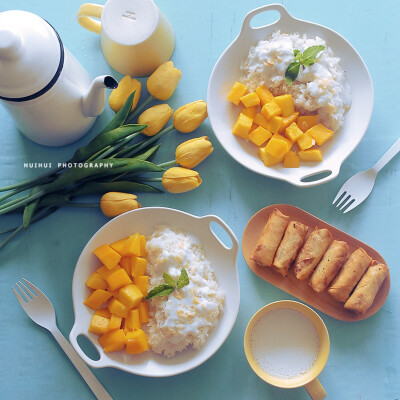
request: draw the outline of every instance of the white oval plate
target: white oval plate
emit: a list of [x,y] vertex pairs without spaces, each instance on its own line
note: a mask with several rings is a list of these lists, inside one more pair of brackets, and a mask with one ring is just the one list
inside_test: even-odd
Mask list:
[[[234,159],[248,169],[265,176],[286,181],[296,186],[303,187],[315,186],[329,181],[335,178],[339,173],[341,165],[357,146],[363,137],[368,127],[373,108],[373,87],[371,78],[367,68],[360,56],[351,44],[337,33],[321,25],[297,19],[291,16],[281,4],[271,4],[255,9],[246,15],[240,34],[223,53],[215,65],[210,77],[207,96],[208,114],[213,131],[223,147]],[[308,163],[298,168],[284,168],[280,166],[265,167],[257,154],[257,147],[251,143],[233,135],[232,128],[238,115],[238,108],[226,100],[227,96],[233,84],[241,75],[239,68],[241,61],[247,57],[250,47],[265,39],[277,29],[284,33],[295,33],[306,34],[310,37],[318,36],[326,41],[328,45],[340,59],[352,92],[352,106],[345,116],[344,126],[337,134],[333,140],[322,147],[324,159],[321,163]],[[270,10],[279,11],[280,18],[272,24],[257,28],[252,28],[250,24],[253,17],[258,14]],[[330,174],[322,178],[317,177],[311,182],[302,180],[322,173]]]
[[[199,217],[174,209],[155,207],[148,207],[135,210],[114,218],[97,231],[84,248],[78,260],[73,277],[72,288],[72,293],[75,317],[75,322],[69,336],[72,345],[85,362],[93,368],[112,367],[142,376],[163,377],[179,374],[192,369],[203,363],[219,349],[228,336],[236,320],[240,301],[239,280],[236,263],[239,245],[237,239],[232,231],[219,217],[211,215]],[[98,337],[87,330],[94,312],[82,303],[90,293],[85,284],[90,274],[100,266],[99,262],[92,252],[97,247],[103,244],[112,242],[137,232],[146,235],[150,235],[158,225],[164,225],[187,232],[191,233],[199,239],[206,255],[213,266],[218,284],[225,294],[224,309],[219,321],[204,346],[199,350],[188,349],[169,359],[150,351],[137,355],[128,355],[123,351],[106,354],[98,343]],[[81,335],[87,336],[96,348],[100,356],[100,360],[93,360],[84,353],[76,340]],[[211,221],[217,223],[227,232],[232,242],[231,249],[225,246],[212,230],[210,226]]]

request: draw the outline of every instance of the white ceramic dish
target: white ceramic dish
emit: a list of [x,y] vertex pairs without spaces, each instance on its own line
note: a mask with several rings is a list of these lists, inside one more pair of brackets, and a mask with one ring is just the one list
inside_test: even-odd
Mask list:
[[[208,106],[208,114],[213,131],[223,147],[234,159],[245,167],[259,174],[286,181],[296,186],[303,187],[319,185],[335,178],[339,173],[341,165],[344,161],[358,145],[367,130],[372,113],[373,105],[373,88],[372,81],[367,68],[360,56],[348,41],[337,33],[321,25],[297,19],[291,16],[281,4],[271,4],[255,9],[246,15],[240,34],[223,53],[217,62],[210,76],[207,98]],[[352,91],[352,106],[346,114],[343,128],[336,134],[334,140],[322,147],[324,159],[321,163],[307,163],[299,168],[265,167],[257,154],[257,148],[251,143],[236,137],[232,133],[232,128],[239,112],[237,108],[226,99],[232,85],[240,76],[239,66],[241,62],[248,54],[250,47],[269,36],[278,28],[281,32],[306,34],[310,37],[318,36],[325,40],[329,46],[340,59]],[[272,24],[256,28],[251,28],[251,20],[256,14],[272,10],[279,12],[280,16],[278,20]],[[324,177],[318,176],[323,173]]]
[[[94,368],[107,367],[113,367],[142,376],[163,377],[179,374],[192,369],[203,363],[219,349],[228,336],[236,320],[240,301],[240,294],[239,281],[236,263],[239,245],[237,239],[232,231],[219,217],[211,215],[199,217],[180,211],[166,208],[150,207],[132,211],[115,218],[109,222],[96,232],[82,251],[77,263],[73,278],[72,291],[75,318],[75,322],[69,336],[71,344],[87,364]],[[225,295],[225,301],[223,313],[217,325],[202,349],[198,350],[188,349],[172,358],[168,359],[151,351],[138,355],[128,355],[123,351],[105,354],[98,342],[98,336],[88,332],[89,323],[94,312],[82,304],[89,292],[85,284],[87,277],[99,266],[99,262],[93,254],[92,250],[104,243],[112,242],[136,232],[147,235],[151,234],[158,225],[164,225],[192,233],[200,240],[206,256],[211,262],[214,268],[217,281]],[[93,360],[84,353],[76,340],[81,335],[87,336],[96,348],[100,356],[100,360]],[[232,248],[226,247],[216,235],[210,225],[212,221],[219,224],[228,234],[232,242]]]

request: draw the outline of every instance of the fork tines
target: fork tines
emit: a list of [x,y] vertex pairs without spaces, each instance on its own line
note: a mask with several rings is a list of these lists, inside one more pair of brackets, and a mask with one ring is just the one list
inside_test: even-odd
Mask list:
[[[31,291],[23,282],[19,281],[15,284],[19,290],[18,292],[12,285],[12,289],[14,293],[21,304],[21,301],[25,302],[29,302],[30,301],[35,297],[37,296],[36,293]],[[26,284],[30,286],[32,290],[38,289],[31,283],[24,278],[23,279]],[[25,299],[25,301],[20,294],[21,292]]]

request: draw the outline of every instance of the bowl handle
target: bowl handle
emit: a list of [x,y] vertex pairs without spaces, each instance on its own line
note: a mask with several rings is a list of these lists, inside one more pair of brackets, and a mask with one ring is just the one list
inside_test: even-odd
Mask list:
[[[87,336],[86,332],[81,332],[77,324],[75,324],[72,329],[69,335],[69,338],[72,345],[81,358],[85,361],[85,363],[91,366],[91,367],[98,368],[106,366],[102,360],[103,354],[101,351],[98,351],[100,358],[99,360],[93,360],[86,355],[82,350],[80,346],[77,341],[78,336],[83,335],[85,335],[89,340],[91,339]],[[97,346],[95,346],[97,350]],[[92,343],[94,346],[93,342]]]
[[[231,252],[237,255],[239,246],[238,241],[235,235],[228,225],[220,218],[214,215],[208,215],[201,218],[208,226],[211,232],[223,246],[228,252]],[[217,236],[212,230],[210,224],[211,222],[215,222],[219,224],[226,232],[230,238],[232,243],[232,247],[228,248],[230,247],[225,246]]]
[[[334,179],[338,176],[340,169],[340,165],[336,165],[336,166],[323,169],[317,171],[300,177],[297,181],[291,181],[295,186],[302,187],[311,187],[325,183],[330,181]],[[308,181],[302,181],[303,179],[318,175],[324,173],[326,173],[329,172],[331,173],[329,175],[322,178]]]
[[274,3],[276,4],[271,4],[260,7],[251,11],[245,16],[242,27],[241,33],[244,31],[248,30],[253,29],[250,24],[253,17],[256,15],[266,11],[273,10],[279,12],[280,16],[279,20],[292,19],[294,19],[288,12],[284,6],[280,4]]

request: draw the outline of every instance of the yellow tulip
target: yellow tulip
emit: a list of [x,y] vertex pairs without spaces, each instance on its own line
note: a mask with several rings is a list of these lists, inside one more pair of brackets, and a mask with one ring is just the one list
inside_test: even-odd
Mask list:
[[140,203],[136,200],[137,196],[132,194],[117,192],[108,192],[103,195],[100,201],[100,207],[104,215],[108,217],[114,217],[124,213],[141,207]]
[[164,101],[170,98],[174,92],[178,84],[182,74],[179,69],[175,68],[172,61],[167,61],[159,66],[147,80],[147,88],[150,94],[156,98]]
[[183,133],[188,133],[193,131],[198,128],[207,117],[207,104],[203,100],[199,100],[182,106],[175,111],[173,118],[173,123],[175,128],[179,131]]
[[165,190],[171,193],[181,193],[186,192],[192,190],[196,188],[200,185],[202,181],[197,171],[179,167],[173,167],[164,172],[162,179],[162,184]]
[[109,98],[109,103],[110,107],[113,111],[117,113],[122,107],[125,103],[130,94],[135,90],[135,94],[133,99],[131,111],[135,109],[139,100],[141,92],[141,82],[127,75],[119,81],[118,87],[111,92]]
[[173,109],[167,104],[160,104],[149,108],[142,113],[138,118],[138,124],[148,125],[149,126],[146,128],[141,132],[147,136],[153,136],[161,130],[171,117],[173,113]]
[[193,168],[199,164],[213,152],[212,144],[209,140],[207,136],[191,139],[182,143],[177,147],[175,155],[176,160],[178,164],[185,168]]

